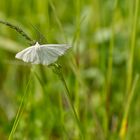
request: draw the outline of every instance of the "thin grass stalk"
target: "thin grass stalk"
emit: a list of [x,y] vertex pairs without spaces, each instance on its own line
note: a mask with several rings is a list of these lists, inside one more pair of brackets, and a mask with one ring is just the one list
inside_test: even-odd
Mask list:
[[60,93],[59,94],[59,101],[60,115],[61,126],[62,132],[62,137],[65,139],[69,139],[69,135],[67,134],[69,134],[66,129],[64,123],[64,117],[65,113],[64,115],[63,104],[63,99]]
[[[102,13],[105,11],[101,9],[103,9],[103,5],[99,4],[101,3],[101,0],[98,1],[94,0],[95,2],[94,6],[93,7],[93,15],[94,13],[94,7],[98,8],[97,9],[98,17],[97,27],[100,29],[103,29],[101,28],[105,27],[105,23],[103,22],[105,22],[102,18]],[[100,121],[100,120],[96,114],[95,110],[94,112],[95,115],[93,117],[96,115],[97,120],[96,118],[95,120],[97,125],[98,123],[99,127],[99,131],[98,132],[103,134],[99,134],[102,135],[102,139],[106,140],[105,139],[105,134],[107,131],[108,123],[108,119],[106,113],[104,113],[104,119],[102,124]],[[100,50],[100,59],[99,63],[100,69],[101,69],[104,74],[106,70],[106,63],[105,56],[106,58],[105,48],[106,50],[105,42],[102,43],[98,46]],[[103,95],[101,99],[103,103],[105,101],[106,95],[107,94],[103,94],[106,92],[106,84],[103,84],[101,92],[102,96]],[[91,1],[92,3],[92,0]]]
[[[76,62],[76,70],[79,78],[80,74],[80,53],[79,49],[80,45],[80,28],[81,26],[80,21],[81,23],[80,18],[80,14],[81,4],[80,0],[76,0],[75,5],[76,3],[76,31],[77,29],[75,43],[76,50],[76,54],[75,58]],[[79,115],[79,88],[80,90],[79,85],[80,87],[79,83],[79,81],[76,76],[75,87],[75,104],[74,102],[76,110],[78,117]]]
[[126,135],[127,131],[128,118],[129,112],[133,97],[134,97],[134,93],[136,92],[134,92],[136,88],[136,86],[138,82],[139,78],[139,74],[138,73],[135,77],[132,87],[131,92],[129,94],[128,99],[125,105],[125,109],[123,119],[121,124],[120,133],[119,133],[121,140],[125,140]]
[[59,92],[59,106],[60,110],[59,108],[60,112],[60,115],[61,127],[63,129],[63,136],[64,134],[65,131],[64,130],[65,130],[64,125],[64,118],[63,107],[62,103],[63,105],[63,102],[61,94]]
[[73,113],[74,117],[75,120],[80,132],[81,139],[85,139],[83,130],[82,126],[80,122],[77,114],[72,101],[71,98],[70,92],[67,85],[62,72],[61,70],[61,66],[57,64],[55,64],[54,67],[54,71],[58,76],[62,83],[65,88],[66,92],[66,94],[68,101]]
[[78,126],[81,133],[82,139],[83,137],[83,132],[82,127],[78,118],[78,116],[75,109],[71,99],[70,93],[65,80],[62,74],[62,79],[61,80],[66,90],[67,96],[71,107],[73,111],[74,116]]
[[111,90],[112,76],[113,60],[113,53],[114,47],[115,43],[114,45],[115,39],[115,30],[114,32],[115,28],[114,30],[115,26],[114,28],[115,24],[114,26],[115,22],[115,13],[117,6],[118,0],[115,0],[114,7],[113,11],[114,9],[114,11],[112,19],[111,29],[112,33],[111,40],[110,39],[109,54],[108,66],[107,71],[107,79],[106,92],[105,90],[106,94],[106,109],[107,117],[107,121],[106,126],[107,124],[106,133],[107,138],[108,136],[109,127],[110,119],[110,101],[111,93],[110,88]]
[[27,99],[27,95],[28,91],[27,93],[30,83],[31,83],[32,73],[30,73],[30,76],[26,86],[25,89],[24,95],[22,97],[19,108],[18,109],[18,110],[14,123],[12,127],[12,129],[9,136],[8,140],[12,140],[13,135],[15,132],[20,120],[21,120],[22,115],[25,108],[26,103],[25,105],[25,99]]
[[62,32],[65,42],[69,42],[66,40],[68,40],[66,35],[65,34],[62,23],[61,22],[57,14],[57,12],[53,3],[51,0],[48,0],[49,3],[52,9],[57,23],[59,28],[60,28],[61,33]]
[[[21,100],[21,101],[16,117],[14,123],[12,127],[12,129],[8,138],[8,140],[12,140],[13,135],[16,130],[17,127],[22,116],[23,112],[25,108],[25,105],[27,104],[24,103],[27,95],[27,90],[30,84],[32,75],[32,71],[31,71],[28,82],[27,83],[25,90],[25,92]],[[8,22],[7,22],[0,20],[0,23],[5,25],[14,30],[17,32],[28,41],[29,45],[32,45],[34,42],[22,29]]]
[[74,57],[73,55],[74,60],[76,63],[75,67],[76,75],[77,75],[76,77],[75,84],[74,89],[75,87],[75,99],[74,104],[76,113],[79,119],[79,93],[78,95],[79,91],[79,87],[80,85],[78,76],[79,78],[80,76],[80,54],[79,50],[80,42],[80,29],[81,25],[84,20],[85,16],[83,19],[80,19],[80,13],[81,5],[81,1],[79,0],[77,0],[75,1],[74,2],[76,10],[76,30],[74,34],[74,36],[72,42],[72,46],[75,46],[76,48],[76,53]]
[[[98,8],[97,9],[98,16],[97,27],[97,28],[101,29],[105,27],[105,23],[103,22],[106,22],[102,20],[102,12],[103,14],[102,8],[103,10],[101,3],[100,5],[101,1],[101,0],[96,1],[97,0],[93,0],[95,1],[95,3],[93,6],[93,15],[94,13],[94,7]],[[99,64],[100,68],[104,73],[106,68],[105,55],[106,54],[105,51],[106,47],[104,42],[102,43],[98,46],[100,51],[100,57]],[[94,28],[93,26],[93,30],[94,32]],[[91,1],[92,3],[92,0]],[[103,91],[104,93],[104,90]]]
[[8,22],[0,20],[0,23],[5,25],[9,27],[17,32],[21,35],[27,40],[30,45],[33,45],[34,43],[34,41],[24,32],[21,28],[14,25]]
[[139,4],[139,0],[135,0],[135,7],[134,18],[133,22],[134,20],[133,24],[132,31],[131,41],[130,52],[127,68],[127,81],[126,90],[126,94],[130,93],[131,88],[132,84],[131,86],[132,80],[133,68],[134,54],[135,47],[136,43],[136,34],[137,26],[138,18]]

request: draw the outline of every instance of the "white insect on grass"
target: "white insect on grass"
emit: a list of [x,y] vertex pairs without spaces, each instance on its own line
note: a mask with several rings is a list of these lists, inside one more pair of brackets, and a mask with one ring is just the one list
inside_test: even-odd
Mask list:
[[58,57],[64,55],[64,53],[72,46],[65,44],[48,44],[40,45],[37,41],[36,44],[21,51],[22,52],[17,53],[15,57],[24,61],[25,62],[31,63],[34,64],[38,64],[49,65],[55,62],[56,60],[57,62]]

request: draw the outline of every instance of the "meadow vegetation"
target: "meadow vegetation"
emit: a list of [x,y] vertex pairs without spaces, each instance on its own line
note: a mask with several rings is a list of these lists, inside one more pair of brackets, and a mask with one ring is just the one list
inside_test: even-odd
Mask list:
[[140,4],[139,0],[49,0],[0,0],[0,21],[6,21],[21,28],[33,41],[38,41],[43,44],[46,43],[56,43],[60,44],[65,43],[72,45],[72,47],[64,56],[60,57],[56,64],[52,66],[32,65],[15,59],[15,54],[25,48],[30,46],[28,40],[14,30],[0,22],[0,140],[91,140],[140,140],[140,79],[139,81],[140,63]]

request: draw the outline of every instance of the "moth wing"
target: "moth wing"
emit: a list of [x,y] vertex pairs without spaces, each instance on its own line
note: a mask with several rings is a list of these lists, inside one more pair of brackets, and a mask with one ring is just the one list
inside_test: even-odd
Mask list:
[[64,54],[66,50],[68,50],[71,46],[67,44],[44,44],[46,45],[41,45],[41,48],[45,48],[46,47],[50,50],[54,50],[58,55],[59,53],[59,57],[60,56]]
[[38,55],[36,51],[35,46],[30,46],[32,47],[28,47],[28,48],[21,51],[22,52],[17,53],[15,57],[24,61],[25,62],[30,62],[34,64],[39,64],[40,63]]
[[40,62],[44,65],[48,65],[55,62],[56,60],[57,62],[58,57],[64,54],[66,50],[70,48],[72,46],[70,46],[66,44],[48,44],[44,45],[41,45],[40,48],[40,54],[39,52]]

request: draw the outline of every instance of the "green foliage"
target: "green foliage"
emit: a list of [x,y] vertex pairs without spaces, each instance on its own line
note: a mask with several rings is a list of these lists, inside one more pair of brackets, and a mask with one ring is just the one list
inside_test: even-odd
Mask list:
[[[83,139],[88,140],[117,140],[121,139],[134,140],[139,140],[140,136],[140,113],[139,109],[140,103],[139,87],[140,55],[140,42],[139,35],[140,29],[139,0],[113,0],[61,0],[57,1],[53,0],[1,0],[0,9],[0,22],[5,21],[17,26],[24,31],[18,30],[20,34],[5,25],[0,24],[0,114],[0,140],[31,140],[79,140]],[[62,66],[56,65],[47,67],[39,65],[33,66],[22,62],[15,59],[15,54],[24,48],[28,47],[33,40],[45,43],[67,43],[73,46],[65,55],[57,61]],[[21,32],[24,37],[20,36]],[[37,28],[36,30],[33,26]]]

